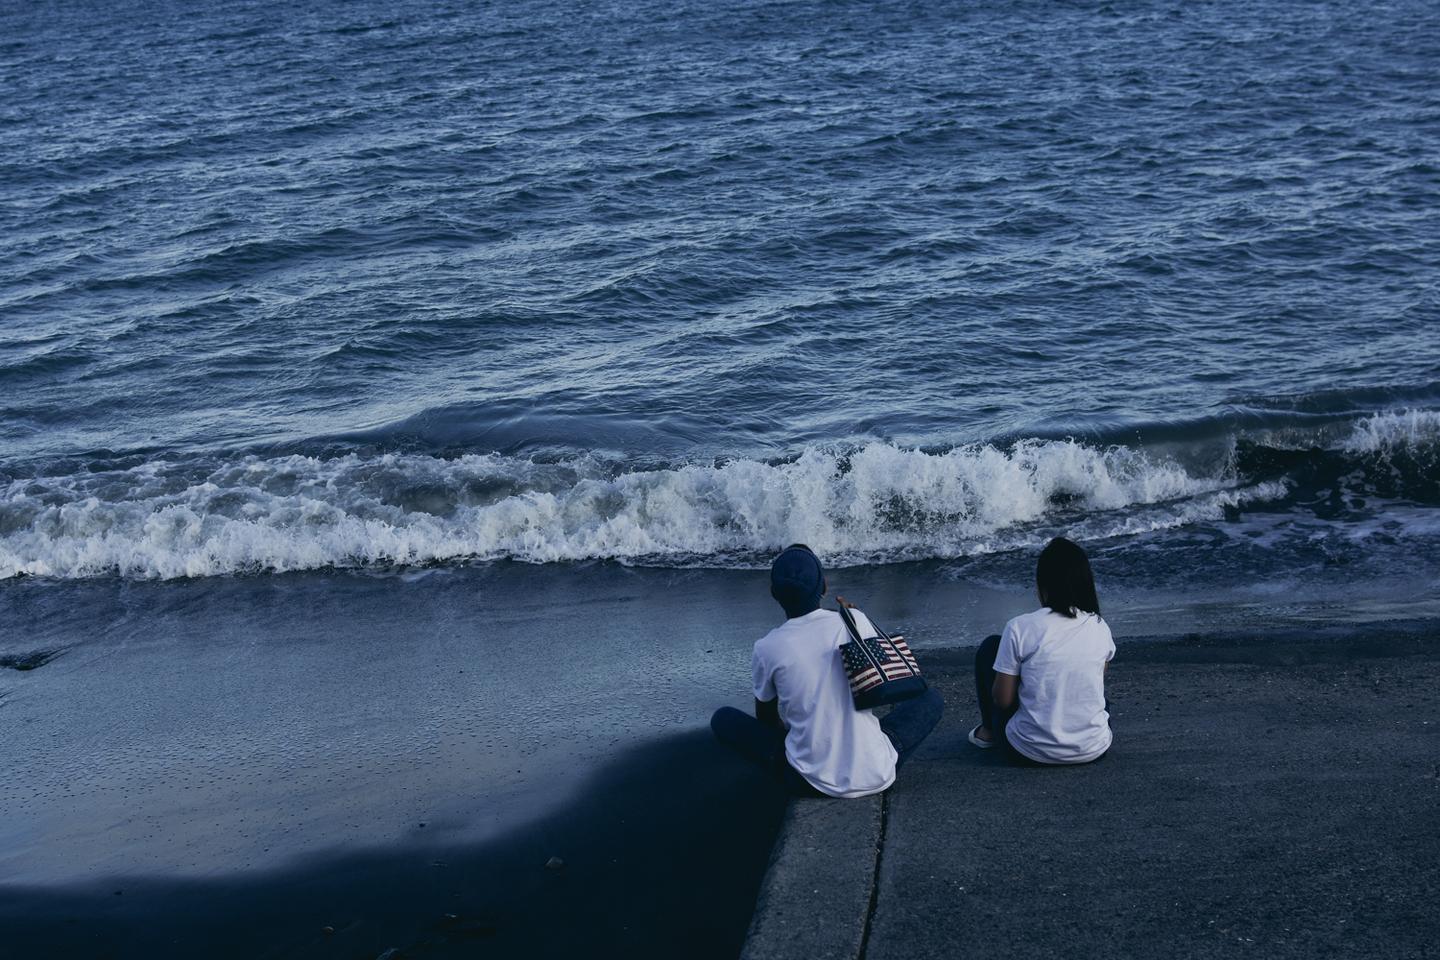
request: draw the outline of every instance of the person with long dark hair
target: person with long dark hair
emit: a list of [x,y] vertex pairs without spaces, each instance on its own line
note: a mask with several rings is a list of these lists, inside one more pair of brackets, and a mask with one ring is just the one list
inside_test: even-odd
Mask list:
[[1041,608],[1008,621],[1002,633],[985,639],[976,654],[975,671],[981,723],[970,731],[969,740],[980,748],[998,747],[1016,762],[1035,764],[1079,764],[1099,759],[1110,747],[1113,739],[1104,689],[1105,674],[1116,649],[1108,624],[1102,619],[1090,564],[1083,549],[1066,538],[1055,538],[1041,551],[1035,575]]

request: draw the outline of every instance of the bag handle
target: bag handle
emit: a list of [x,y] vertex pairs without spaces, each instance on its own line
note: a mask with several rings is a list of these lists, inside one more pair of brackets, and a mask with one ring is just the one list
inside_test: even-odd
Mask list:
[[838,603],[837,607],[851,638],[851,642],[856,646],[861,654],[871,665],[874,669],[879,670],[883,673],[884,666],[875,656],[861,637],[852,615],[844,603]]
[[838,611],[852,639],[857,642],[862,641],[856,624],[846,604],[842,603],[837,604]]
[[[837,597],[837,608],[852,638],[858,641],[862,639],[847,603]],[[866,616],[877,635],[876,639],[882,639],[888,642],[892,639],[880,626]]]

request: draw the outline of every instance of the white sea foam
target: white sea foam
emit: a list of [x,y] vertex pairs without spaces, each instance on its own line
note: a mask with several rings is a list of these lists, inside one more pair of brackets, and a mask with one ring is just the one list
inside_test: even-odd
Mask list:
[[1440,411],[1428,410],[1408,410],[1377,414],[1358,420],[1341,446],[1345,452],[1359,454],[1387,453],[1403,448],[1432,447],[1440,443]]
[[1087,536],[1157,529],[1220,516],[1225,508],[1248,498],[1276,496],[1275,490],[1242,487],[1227,475],[1194,476],[1175,463],[1124,447],[1097,448],[1071,441],[1032,441],[1005,448],[976,444],[936,454],[876,443],[848,452],[815,448],[780,464],[741,459],[636,471],[592,456],[554,464],[488,454],[444,459],[425,455],[253,458],[229,462],[156,461],[126,470],[15,480],[0,492],[0,578],[28,575],[67,578],[108,575],[154,578],[502,558],[541,562],[603,558],[634,562],[743,563],[789,542],[806,541],[836,563],[966,555],[1025,545],[1042,522],[1072,523]]

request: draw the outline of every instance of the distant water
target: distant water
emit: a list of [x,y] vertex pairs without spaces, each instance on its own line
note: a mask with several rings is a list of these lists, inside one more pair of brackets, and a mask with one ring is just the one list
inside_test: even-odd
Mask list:
[[9,4],[0,18],[0,578],[155,578],[482,561],[610,559],[657,566],[750,566],[787,541],[808,540],[838,565],[936,559],[976,573],[1063,530],[1107,558],[1109,575],[1166,582],[1436,577],[1440,558],[1440,10],[1430,2],[999,4],[516,3],[496,4]]

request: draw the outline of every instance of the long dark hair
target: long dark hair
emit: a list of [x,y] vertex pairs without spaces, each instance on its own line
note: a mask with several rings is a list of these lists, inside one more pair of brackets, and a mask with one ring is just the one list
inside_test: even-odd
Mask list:
[[1056,537],[1041,552],[1037,563],[1036,578],[1041,603],[1056,613],[1073,618],[1077,616],[1076,610],[1101,615],[1092,572],[1087,556],[1082,548],[1066,538]]

